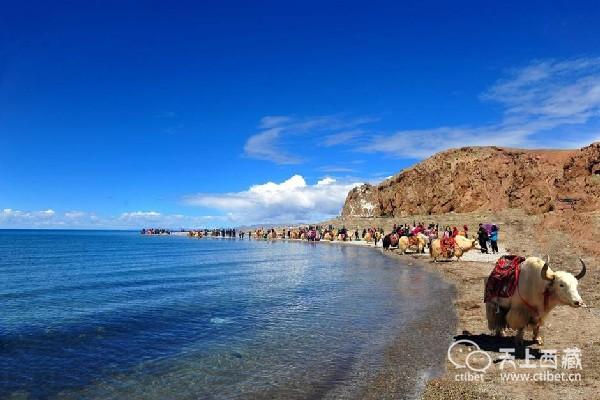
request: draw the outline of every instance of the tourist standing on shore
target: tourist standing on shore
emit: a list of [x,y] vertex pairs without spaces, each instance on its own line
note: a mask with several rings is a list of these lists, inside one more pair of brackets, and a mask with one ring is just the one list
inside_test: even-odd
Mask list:
[[498,247],[497,243],[498,239],[498,229],[497,225],[493,224],[492,227],[490,237],[491,247],[493,255],[498,253]]
[[488,253],[487,242],[489,238],[487,231],[483,226],[483,224],[479,224],[478,236],[478,240],[481,248],[481,253],[489,254]]

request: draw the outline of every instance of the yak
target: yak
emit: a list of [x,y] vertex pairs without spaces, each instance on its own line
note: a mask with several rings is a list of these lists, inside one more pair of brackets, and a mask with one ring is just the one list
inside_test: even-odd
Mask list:
[[525,328],[531,327],[533,331],[533,339],[543,345],[543,340],[540,334],[540,330],[544,323],[545,318],[554,307],[564,305],[577,308],[585,305],[578,291],[578,282],[585,276],[587,268],[583,260],[579,259],[583,268],[577,275],[564,271],[553,271],[549,265],[549,259],[545,261],[537,257],[529,257],[520,264],[520,270],[516,288],[511,297],[502,298],[496,297],[486,303],[486,313],[489,329],[495,332],[497,336],[503,336],[505,328],[517,330],[515,340],[518,345],[523,345],[523,332]]

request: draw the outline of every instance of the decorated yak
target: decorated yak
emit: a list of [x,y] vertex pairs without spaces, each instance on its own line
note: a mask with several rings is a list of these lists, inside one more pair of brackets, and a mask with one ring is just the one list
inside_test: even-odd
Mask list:
[[[553,271],[549,266],[549,259],[545,261],[537,257],[526,258],[514,256],[507,256],[499,259],[496,267],[487,280],[484,300],[486,304],[486,313],[489,329],[495,332],[497,336],[502,336],[506,327],[517,330],[515,340],[519,345],[523,345],[523,332],[525,328],[532,327],[534,340],[541,344],[543,341],[540,335],[540,329],[543,325],[545,318],[556,306],[565,305],[576,308],[586,307],[578,291],[578,281],[585,276],[587,268],[584,262],[580,259],[582,270],[576,275],[563,271]],[[503,259],[507,261],[502,265]]]
[[464,253],[476,247],[477,241],[476,239],[469,239],[459,235],[453,238],[437,239],[433,240],[430,246],[430,256],[434,262],[437,262],[438,258],[443,258],[450,259],[453,257],[457,257],[458,262]]
[[419,253],[423,253],[427,242],[427,237],[420,233],[413,236],[404,236],[400,237],[398,242],[398,246],[400,250],[403,254],[406,254],[407,250],[411,249]]
[[335,238],[334,233],[330,231],[326,231],[323,235],[323,240],[329,241],[333,241]]
[[398,247],[399,239],[399,238],[398,234],[394,233],[390,233],[390,234],[384,236],[382,240],[383,249],[385,250],[389,250],[391,246],[392,247]]

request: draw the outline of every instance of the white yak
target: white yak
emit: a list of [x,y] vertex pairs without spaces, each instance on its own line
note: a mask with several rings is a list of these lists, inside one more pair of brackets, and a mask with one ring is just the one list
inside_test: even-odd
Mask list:
[[586,273],[586,264],[580,259],[582,269],[580,273],[576,275],[563,271],[552,271],[548,263],[537,257],[529,257],[520,264],[519,280],[514,293],[509,298],[492,298],[486,305],[486,313],[489,329],[495,332],[497,336],[502,336],[505,328],[517,329],[516,341],[519,345],[523,343],[523,330],[527,327],[532,327],[534,340],[541,344],[543,341],[540,335],[540,329],[544,322],[545,317],[549,314],[552,309],[559,305],[565,305],[573,307],[583,307],[584,303],[578,291],[578,282]]

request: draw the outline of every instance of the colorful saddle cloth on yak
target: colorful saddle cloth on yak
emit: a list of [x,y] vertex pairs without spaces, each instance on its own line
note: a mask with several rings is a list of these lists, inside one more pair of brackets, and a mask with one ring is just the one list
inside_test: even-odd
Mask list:
[[409,246],[418,246],[419,244],[419,238],[416,236],[409,236],[408,238]]
[[494,269],[491,273],[486,283],[484,300],[485,304],[494,298],[499,297],[507,298],[512,296],[518,284],[520,268],[520,264],[526,259],[524,257],[513,255],[507,255],[498,259]]
[[451,237],[447,237],[449,238],[443,238],[440,240],[441,254],[448,258],[453,257],[456,244],[455,238]]

